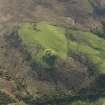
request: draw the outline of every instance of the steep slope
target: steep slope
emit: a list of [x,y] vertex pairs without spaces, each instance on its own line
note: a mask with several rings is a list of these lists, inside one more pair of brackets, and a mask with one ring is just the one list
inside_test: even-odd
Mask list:
[[[12,31],[8,31],[4,34],[3,35],[4,37],[0,39],[5,40],[6,46],[2,45],[2,50],[0,50],[5,52],[1,52],[1,60],[2,58],[1,65],[1,72],[5,72],[14,80],[15,80],[20,92],[19,91],[20,95],[18,96],[24,96],[31,95],[35,97],[46,96],[53,96],[61,94],[67,94],[69,90],[70,90],[74,91],[73,86],[76,90],[80,87],[81,83],[85,83],[85,81],[88,81],[88,76],[87,67],[74,59],[70,57],[69,58],[65,58],[65,61],[57,61],[57,65],[52,69],[53,68],[46,68],[42,66],[36,62],[36,57],[33,62],[33,60],[31,56],[30,57],[30,53],[31,47],[27,52],[27,47],[25,46],[26,44],[27,42],[24,43],[22,45],[21,41],[17,35],[16,31]],[[50,26],[55,28],[52,31],[49,27],[48,30],[50,31],[48,35],[53,32],[57,28],[54,26]],[[37,46],[36,47],[37,43],[33,43],[33,50],[31,51],[35,51]],[[59,45],[57,49],[59,56],[63,56],[59,54],[62,54],[61,51],[59,53]],[[82,72],[81,71],[82,69],[86,70]],[[38,43],[42,46],[44,44]],[[49,49],[51,46],[51,45],[49,46],[47,45]],[[80,79],[78,80],[77,75]],[[57,31],[59,32],[59,29],[55,31]],[[48,37],[48,41],[49,39],[51,37]],[[76,82],[74,83],[73,81],[78,81]],[[70,68],[71,68],[71,70],[67,69]],[[23,41],[24,42],[26,39],[23,40]],[[30,35],[30,32],[29,34],[26,35]],[[56,33],[53,34],[56,35]],[[29,45],[31,44],[29,43],[28,43]],[[35,53],[33,52],[32,52],[33,54]],[[45,34],[46,35],[47,31]],[[58,39],[59,41],[59,36]],[[63,40],[65,41],[64,38]],[[65,54],[64,51],[63,53]],[[59,68],[61,67],[62,69]],[[49,43],[51,43],[50,41]],[[5,57],[4,55],[5,53]],[[78,67],[78,71],[77,69]],[[75,62],[77,63],[74,63]],[[27,95],[24,95],[25,94]]]
[[[30,103],[30,98],[26,99],[24,99],[27,96],[34,96],[34,101],[32,101],[32,103],[38,102],[36,101],[37,97],[41,97],[38,99],[42,99],[42,104],[47,102],[45,101],[50,99],[47,97],[52,97],[51,99],[52,101],[55,96],[60,96],[59,97],[67,95],[73,96],[76,95],[81,94],[85,91],[86,94],[96,94],[96,93],[100,94],[105,91],[104,90],[103,91],[104,87],[102,80],[104,80],[104,48],[105,40],[101,38],[90,32],[85,31],[71,28],[69,29],[65,29],[65,33],[63,28],[58,28],[58,26],[54,26],[45,22],[40,22],[42,23],[28,23],[20,24],[18,28],[15,29],[17,30],[11,31],[7,31],[8,34],[5,34],[4,40],[5,39],[9,49],[5,51],[9,52],[13,50],[16,51],[14,56],[13,56],[14,52],[7,56],[9,59],[9,56],[12,61],[15,56],[17,56],[16,61],[21,58],[23,62],[20,63],[21,67],[17,69],[19,66],[18,62],[13,66],[15,62],[8,61],[11,63],[7,63],[11,66],[10,67],[5,69],[12,77],[14,79],[15,79],[18,84],[20,83],[20,91],[26,90],[21,94],[18,96],[23,98],[24,101],[28,100]],[[43,62],[49,63],[42,59],[43,55],[46,50],[46,49],[50,49],[54,50],[55,54],[57,52],[59,56],[53,66],[52,65],[46,66],[48,65],[43,65]],[[62,58],[62,54],[66,52],[59,47],[58,40],[62,38],[59,37],[63,37],[62,43],[65,45],[64,43],[66,40],[67,51],[69,51],[67,55],[64,59],[60,59]],[[52,35],[57,37],[54,37],[54,44],[58,45],[53,46],[51,40]],[[52,60],[52,56],[48,56],[47,60]],[[2,64],[2,65],[6,66],[7,64],[6,63]],[[41,60],[41,62],[39,62],[39,57]],[[65,40],[64,36],[65,34],[66,38]],[[43,39],[46,37],[48,39]],[[13,58],[10,56],[12,54]],[[56,38],[58,39],[57,41],[56,42]],[[49,54],[53,52],[50,50],[51,51]],[[59,33],[59,35],[57,34],[55,33]],[[19,54],[19,56],[16,55]],[[42,42],[45,41],[44,43]],[[38,56],[36,55],[39,54]]]
[[[84,100],[82,103],[81,98],[84,94],[88,100],[88,95],[93,95],[94,98],[97,94],[100,98],[104,94],[105,84],[105,59],[104,61],[105,56],[104,51],[105,42],[104,38],[99,37],[104,37],[105,33],[104,28],[105,28],[104,21],[105,21],[104,4],[105,0],[51,0],[0,0],[0,76],[1,80],[0,91],[4,88],[4,90],[10,93],[14,96],[16,100],[13,104],[20,104],[24,105],[25,103],[29,105],[57,105],[68,105],[69,103],[75,105],[86,103],[87,104],[93,104]],[[74,103],[70,103],[72,98],[78,99]],[[2,101],[5,103],[5,96]],[[104,104],[104,97],[101,104]],[[98,102],[96,100],[93,105],[96,103]],[[12,103],[9,102],[5,104]]]

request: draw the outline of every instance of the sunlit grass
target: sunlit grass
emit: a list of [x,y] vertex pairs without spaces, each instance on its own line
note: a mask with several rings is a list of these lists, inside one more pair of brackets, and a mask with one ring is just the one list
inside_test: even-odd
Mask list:
[[68,36],[69,38],[69,48],[71,52],[72,50],[78,53],[80,53],[86,56],[93,64],[97,65],[97,71],[102,74],[105,74],[105,40],[101,38],[90,32],[86,32],[78,30],[74,30],[70,29],[69,32]]
[[[45,22],[41,22],[41,23],[36,24],[36,27],[35,24],[25,23],[21,24],[20,29],[19,27],[19,32],[20,38],[21,38],[23,43],[26,47],[29,52],[30,52],[32,56],[36,61],[40,61],[41,58],[45,49],[50,49],[54,51],[55,53],[56,51],[57,56],[61,58],[61,59],[65,59],[67,56],[67,50],[68,52],[67,46],[67,42],[66,38],[64,34],[65,30],[64,32],[64,28],[62,28],[55,26],[49,24]],[[36,50],[37,46],[41,46],[37,49],[40,51],[37,52]]]

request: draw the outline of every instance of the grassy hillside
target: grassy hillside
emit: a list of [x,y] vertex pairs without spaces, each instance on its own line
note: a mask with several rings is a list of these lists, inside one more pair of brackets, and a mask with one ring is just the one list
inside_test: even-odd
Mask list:
[[[0,104],[7,104],[12,102],[14,104],[14,100],[7,93],[13,93],[14,97],[23,103],[27,103],[27,105],[31,105],[28,103],[33,103],[38,101],[39,105],[40,105],[40,100],[45,103],[47,99],[48,100],[45,105],[50,105],[49,101],[52,105],[105,105],[105,98],[100,97],[100,98],[94,101],[86,100],[76,100],[72,102],[66,103],[66,95],[69,95],[70,97],[74,96],[82,95],[78,93],[82,93],[88,92],[89,94],[94,93],[104,94],[105,88],[105,0],[0,0],[0,76],[1,80],[0,85]],[[2,89],[6,90],[6,93],[1,91]],[[16,29],[19,25],[18,30]],[[61,102],[59,104],[59,99]],[[14,81],[13,83],[10,81]],[[19,105],[17,101],[17,105]]]
[[53,26],[45,22],[40,22],[42,23],[37,24],[37,26],[34,26],[34,24],[24,23],[20,26],[19,31],[19,35],[22,40],[23,44],[25,45],[27,49],[31,54],[34,60],[39,61],[41,61],[42,57],[43,56],[45,51],[49,49],[50,50],[56,54],[56,55],[62,59],[65,59],[67,56],[68,49],[67,48],[67,42],[66,38],[64,34],[64,29],[59,27]]
[[105,46],[104,48],[105,44],[105,40],[102,38],[101,38],[94,34],[90,32],[86,32],[78,30],[74,30],[70,29],[68,33],[69,43],[69,45],[70,51],[74,51],[74,52],[82,54],[86,56],[93,64],[98,66],[97,71],[98,69],[98,72],[103,74],[104,73],[105,73],[104,63],[105,61],[105,52],[104,54],[105,50]]
[[[46,50],[50,49],[52,51],[60,58],[62,59],[62,60],[67,58],[67,54],[68,50],[73,51],[77,53],[80,53],[86,56],[93,64],[98,66],[97,71],[98,72],[102,74],[104,74],[105,72],[105,65],[104,67],[105,61],[105,53],[104,55],[105,50],[104,45],[105,47],[105,40],[90,32],[87,32],[79,30],[71,29],[67,30],[67,34],[65,30],[64,28],[63,28],[51,25],[45,22],[41,22],[36,25],[34,24],[25,23],[21,24],[20,28],[19,29],[19,35],[22,40],[23,45],[25,45],[29,53],[31,53],[32,56],[35,61],[42,63],[42,58]],[[66,33],[67,35],[67,37],[66,39],[65,34]],[[69,45],[69,50],[68,48]]]

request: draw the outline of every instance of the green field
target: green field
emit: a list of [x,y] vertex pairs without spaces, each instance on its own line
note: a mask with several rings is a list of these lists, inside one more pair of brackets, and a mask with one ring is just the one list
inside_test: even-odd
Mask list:
[[83,31],[70,29],[68,33],[69,45],[69,49],[72,51],[77,52],[86,56],[93,64],[97,65],[98,68],[97,69],[98,72],[102,74],[105,74],[105,40],[102,38],[101,38],[94,34],[90,32],[85,32]]
[[20,38],[21,38],[23,43],[26,47],[29,52],[30,52],[32,56],[35,60],[40,62],[44,52],[47,49],[49,49],[56,53],[57,56],[62,59],[65,59],[67,56],[68,49],[67,48],[67,41],[65,36],[64,33],[65,32],[64,29],[56,26],[51,25],[45,22],[40,22],[42,23],[39,23],[35,25],[36,24],[25,23],[21,24],[21,25],[18,31],[19,31]]
[[69,29],[68,33],[68,38],[65,37],[65,29],[63,28],[51,25],[45,22],[41,22],[37,24],[35,24],[25,23],[21,24],[19,30],[18,29],[19,35],[22,40],[23,45],[25,45],[25,46],[28,51],[32,56],[33,59],[38,62],[43,63],[42,58],[43,55],[46,50],[49,49],[53,51],[61,60],[66,59],[67,57],[68,50],[70,51],[74,51],[78,53],[80,53],[86,56],[93,64],[97,65],[97,72],[102,73],[100,74],[105,74],[105,40],[90,32],[87,32],[79,30],[73,29]]

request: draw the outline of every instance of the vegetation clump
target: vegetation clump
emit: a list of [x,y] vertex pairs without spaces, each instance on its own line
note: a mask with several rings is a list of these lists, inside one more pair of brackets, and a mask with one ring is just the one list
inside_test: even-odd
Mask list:
[[57,57],[57,56],[56,52],[50,49],[46,49],[43,56],[43,59],[48,65],[53,66],[55,64]]

